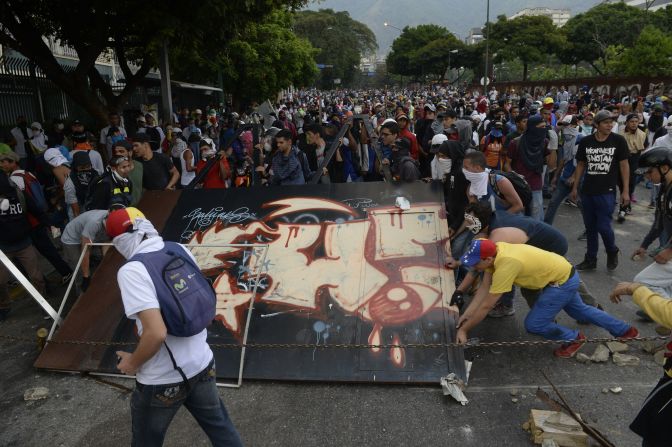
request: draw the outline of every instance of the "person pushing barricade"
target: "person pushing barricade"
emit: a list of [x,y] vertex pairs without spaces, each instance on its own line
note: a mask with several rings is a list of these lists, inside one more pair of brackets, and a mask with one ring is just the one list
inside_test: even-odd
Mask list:
[[215,317],[216,294],[197,266],[195,259],[187,249],[179,244],[163,240],[148,219],[135,207],[111,211],[106,222],[106,230],[115,248],[127,261],[119,270],[117,277],[126,316],[135,321],[140,339],[135,352],[118,351],[118,368],[123,374],[136,375],[136,385],[131,402],[133,446],[161,446],[170,422],[182,405],[186,407],[206,433],[214,446],[242,446],[242,442],[217,392],[214,356],[207,342],[207,327]]

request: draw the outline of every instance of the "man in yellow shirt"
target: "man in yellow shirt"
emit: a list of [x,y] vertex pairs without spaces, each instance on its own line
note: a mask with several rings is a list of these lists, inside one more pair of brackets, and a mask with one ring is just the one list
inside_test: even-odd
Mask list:
[[[629,428],[644,439],[643,446],[672,446],[672,431],[669,427],[669,423],[672,419],[672,341],[667,344],[666,358],[663,377],[646,399],[639,413],[631,424]],[[616,303],[620,302],[622,296],[632,295],[633,301],[649,315],[655,322],[672,329],[672,301],[659,295],[642,284],[623,282],[617,285],[610,295],[612,300]]]
[[633,338],[639,335],[637,329],[597,308],[588,306],[582,302],[578,292],[580,280],[572,265],[562,256],[525,244],[495,243],[487,239],[474,240],[469,249],[461,259],[463,265],[484,273],[483,281],[485,286],[481,287],[458,322],[457,342],[466,342],[468,338],[468,331],[482,321],[490,310],[494,307],[502,294],[511,291],[514,285],[531,290],[540,290],[539,297],[525,319],[525,328],[530,333],[540,335],[548,339],[568,342],[555,350],[554,354],[559,357],[568,358],[573,357],[584,344],[585,336],[577,330],[572,330],[555,323],[555,317],[562,309],[575,320],[589,322],[609,331],[612,336],[624,338]]

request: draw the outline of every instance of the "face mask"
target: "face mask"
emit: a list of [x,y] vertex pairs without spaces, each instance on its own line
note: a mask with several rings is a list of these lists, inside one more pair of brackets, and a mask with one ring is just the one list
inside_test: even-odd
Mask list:
[[481,231],[482,227],[481,221],[477,217],[467,213],[464,214],[464,219],[466,227],[472,234],[477,234]]
[[441,178],[450,172],[452,165],[452,160],[448,158],[437,158],[438,168],[439,174]]
[[668,135],[672,136],[672,126],[669,126],[668,125],[667,130]]
[[272,146],[270,142],[266,141],[264,144],[264,149],[266,152],[270,152],[272,150]]
[[77,179],[79,183],[85,186],[89,184],[93,177],[93,170],[91,169],[92,170],[78,171],[76,174]]

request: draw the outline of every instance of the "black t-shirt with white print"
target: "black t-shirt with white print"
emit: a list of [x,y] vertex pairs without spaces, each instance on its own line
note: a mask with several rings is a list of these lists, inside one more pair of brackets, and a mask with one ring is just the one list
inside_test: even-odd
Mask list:
[[601,142],[596,139],[595,134],[584,137],[579,143],[576,156],[576,160],[585,162],[585,175],[582,190],[583,194],[593,195],[606,194],[615,192],[619,174],[620,166],[620,161],[628,159],[629,153],[627,143],[624,137],[618,134],[611,132],[605,141]]

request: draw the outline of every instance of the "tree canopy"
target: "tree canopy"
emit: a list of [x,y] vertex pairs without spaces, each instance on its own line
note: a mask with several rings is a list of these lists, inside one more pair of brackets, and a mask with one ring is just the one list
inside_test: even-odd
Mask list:
[[[107,111],[121,109],[152,67],[157,66],[159,47],[166,41],[172,46],[180,46],[183,53],[190,52],[204,58],[211,58],[230,41],[242,35],[250,23],[262,21],[278,10],[293,9],[303,5],[306,0],[202,0],[187,7],[173,2],[151,3],[128,0],[2,0],[0,4],[0,43],[18,51],[34,63],[60,88],[101,122],[105,122]],[[120,92],[114,90],[107,80],[97,71],[95,60],[110,49],[114,50],[124,76],[125,86]],[[48,35],[75,49],[80,60],[73,71],[63,69],[42,37]],[[265,67],[270,71],[277,67]]]
[[[448,67],[449,58],[452,66],[460,66],[462,56],[465,45],[446,28],[438,25],[430,24],[413,27],[405,27],[402,31],[401,35],[394,40],[386,60],[388,69],[392,73],[407,76],[411,76],[422,79],[426,74],[442,81]],[[458,53],[451,53],[456,49]]]
[[336,12],[331,9],[321,9],[317,11],[299,11],[294,15],[293,30],[298,36],[307,39],[312,45],[320,50],[316,57],[316,63],[333,66],[323,70],[320,81],[321,86],[327,88],[333,87],[333,79],[341,79],[342,83],[347,85],[354,79],[359,69],[361,57],[376,51],[378,47],[375,35],[368,26],[351,18],[347,11]]
[[542,62],[551,54],[559,52],[564,46],[566,42],[563,35],[548,17],[542,16],[521,16],[510,20],[503,16],[499,16],[497,22],[491,25],[489,38],[492,50],[497,53],[495,61],[519,59],[523,65],[523,80],[527,80],[527,76],[529,64]]

